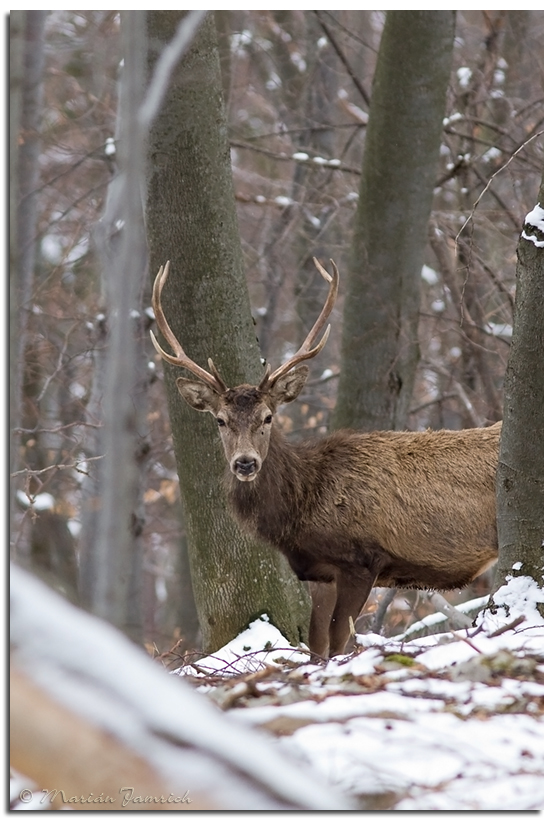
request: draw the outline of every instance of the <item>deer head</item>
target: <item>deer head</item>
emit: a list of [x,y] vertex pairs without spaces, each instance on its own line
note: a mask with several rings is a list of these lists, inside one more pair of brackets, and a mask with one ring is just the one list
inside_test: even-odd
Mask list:
[[170,355],[164,351],[151,331],[152,343],[165,361],[188,370],[201,381],[177,378],[176,383],[182,398],[193,408],[201,412],[209,412],[216,418],[225,454],[231,471],[239,481],[248,482],[255,480],[268,452],[273,416],[279,405],[293,401],[301,392],[309,373],[308,367],[299,364],[316,356],[326,343],[330,329],[328,325],[320,341],[314,345],[333,308],[338,292],[339,272],[332,259],[333,275],[329,274],[314,257],[314,262],[319,272],[329,284],[329,291],[321,313],[300,348],[289,360],[273,371],[268,363],[260,383],[256,386],[244,384],[228,389],[210,357],[208,361],[209,371],[199,366],[186,355],[170,328],[161,307],[161,293],[169,272],[169,262],[160,268],[154,283],[152,304],[158,327],[176,355]]

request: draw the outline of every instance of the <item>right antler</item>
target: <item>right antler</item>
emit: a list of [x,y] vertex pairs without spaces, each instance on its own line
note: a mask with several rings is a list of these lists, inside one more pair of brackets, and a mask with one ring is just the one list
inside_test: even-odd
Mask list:
[[208,359],[211,374],[198,365],[185,354],[180,344],[171,330],[161,307],[161,293],[169,272],[170,261],[160,267],[153,286],[152,305],[158,327],[176,355],[172,356],[162,349],[152,331],[150,333],[153,344],[164,360],[174,365],[185,368],[207,384],[219,394],[225,393],[228,389],[215,367],[212,360]]
[[258,387],[259,390],[265,390],[271,387],[280,377],[288,372],[301,362],[312,358],[317,355],[326,343],[330,330],[330,325],[328,325],[323,336],[320,341],[315,347],[311,347],[332,311],[337,297],[339,281],[339,271],[334,261],[330,259],[334,272],[332,277],[314,256],[313,260],[319,272],[326,281],[330,283],[330,287],[326,301],[319,316],[305,340],[297,352],[288,360],[272,372],[268,365],[261,382]]

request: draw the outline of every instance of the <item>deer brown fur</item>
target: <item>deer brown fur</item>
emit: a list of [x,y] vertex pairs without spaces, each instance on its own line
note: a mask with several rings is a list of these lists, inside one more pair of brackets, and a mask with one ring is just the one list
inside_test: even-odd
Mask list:
[[338,270],[332,278],[315,262],[331,284],[331,291],[320,318],[294,359],[272,372],[268,368],[259,386],[246,385],[228,389],[210,360],[210,374],[186,357],[165,323],[159,298],[169,266],[158,274],[153,302],[158,323],[178,356],[172,358],[154,343],[165,358],[194,372],[202,381],[176,379],[181,396],[196,410],[213,413],[218,422],[229,467],[225,482],[230,505],[241,526],[282,552],[299,579],[313,582],[309,644],[313,655],[342,654],[350,633],[350,618],[356,619],[373,586],[448,589],[463,587],[497,560],[495,481],[501,423],[488,428],[415,432],[368,432],[338,431],[323,438],[292,444],[272,421],[279,405],[297,398],[308,376],[308,368],[298,363],[317,354],[328,335],[315,347],[311,347],[332,308],[338,284]]

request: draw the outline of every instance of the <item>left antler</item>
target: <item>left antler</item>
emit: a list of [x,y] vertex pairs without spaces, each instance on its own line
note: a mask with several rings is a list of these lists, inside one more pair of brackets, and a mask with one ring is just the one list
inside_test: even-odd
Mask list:
[[225,393],[228,389],[215,367],[212,360],[208,359],[211,374],[206,371],[187,356],[170,328],[161,306],[161,293],[169,272],[170,261],[167,261],[165,267],[161,266],[156,277],[153,288],[152,303],[156,321],[161,332],[174,351],[175,356],[170,355],[162,349],[152,331],[150,333],[154,347],[167,362],[187,369],[220,394]]
[[325,345],[330,331],[330,325],[328,325],[322,338],[316,346],[312,346],[332,311],[337,297],[339,281],[339,271],[334,261],[330,260],[333,267],[334,275],[331,275],[314,256],[313,260],[319,272],[326,281],[330,283],[330,287],[326,301],[320,314],[299,350],[289,360],[273,371],[267,366],[266,371],[258,387],[259,390],[267,390],[283,375],[290,371],[301,362],[315,357]]

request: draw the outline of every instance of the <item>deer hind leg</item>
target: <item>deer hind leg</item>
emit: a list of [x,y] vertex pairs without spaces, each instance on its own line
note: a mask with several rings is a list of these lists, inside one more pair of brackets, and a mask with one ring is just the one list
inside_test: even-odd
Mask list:
[[337,587],[334,581],[328,583],[310,581],[309,585],[312,601],[312,606],[309,631],[309,645],[312,656],[327,657],[329,646],[329,633],[332,616],[336,605],[337,595]]
[[344,653],[347,642],[350,635],[350,618],[355,621],[368,597],[373,584],[373,576],[362,570],[358,575],[342,572],[337,575],[337,598],[329,629],[329,657]]

